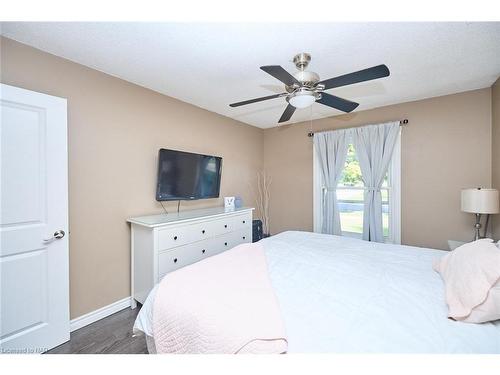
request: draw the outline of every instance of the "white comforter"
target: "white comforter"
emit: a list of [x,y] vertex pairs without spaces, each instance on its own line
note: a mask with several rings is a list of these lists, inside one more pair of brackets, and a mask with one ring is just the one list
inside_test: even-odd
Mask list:
[[[271,281],[279,302],[287,331],[289,352],[341,352],[458,353],[500,353],[500,322],[481,324],[457,322],[447,319],[447,308],[445,303],[443,282],[440,277],[432,268],[432,259],[445,255],[443,251],[404,246],[373,243],[350,238],[302,232],[285,232],[261,241],[267,257]],[[151,314],[154,289],[139,314],[134,328],[151,335]]]

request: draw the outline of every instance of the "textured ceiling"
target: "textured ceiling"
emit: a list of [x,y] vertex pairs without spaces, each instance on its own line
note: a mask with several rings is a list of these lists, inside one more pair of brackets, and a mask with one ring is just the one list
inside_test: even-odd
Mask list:
[[[259,69],[260,65],[281,65],[293,74],[295,68],[291,60],[295,53],[306,52],[312,54],[312,61],[308,69],[317,72],[324,79],[383,63],[391,70],[391,77],[331,90],[327,92],[361,103],[356,111],[392,104],[486,87],[490,86],[500,74],[500,23],[354,23],[276,24],[142,23],[4,23],[0,25],[2,35],[214,112],[263,128],[274,127],[285,107],[285,99],[281,98],[237,108],[229,108],[228,103],[283,92],[282,84]],[[317,103],[311,107],[296,111],[290,122],[296,122],[335,115],[341,113]]]

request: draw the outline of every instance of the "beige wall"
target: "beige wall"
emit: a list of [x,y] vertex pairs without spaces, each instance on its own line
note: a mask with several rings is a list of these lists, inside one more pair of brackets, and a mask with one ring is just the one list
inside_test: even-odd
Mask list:
[[[500,190],[500,77],[492,87],[492,183],[493,187]],[[500,239],[500,215],[494,215],[492,220],[493,226],[492,228],[495,239]]]
[[[402,129],[402,242],[405,244],[447,249],[447,239],[469,240],[473,233],[473,216],[460,212],[460,189],[468,187],[491,185],[491,88],[384,107],[313,121],[313,131],[350,127],[407,118],[410,123]],[[307,137],[310,123],[302,123],[264,130],[264,168],[271,175],[272,181],[270,222],[272,234],[290,229],[312,230],[313,217],[312,206],[312,139]]]
[[[159,147],[172,148],[223,156],[223,170],[221,195],[241,195],[249,206],[253,204],[249,186],[263,162],[263,131],[259,129],[173,99],[124,81],[4,38],[1,38],[1,82],[12,85],[68,99],[69,165],[70,281],[71,317],[76,317],[130,295],[130,254],[129,227],[125,220],[131,216],[162,212],[161,206],[155,201],[156,158]],[[220,198],[197,202],[182,203],[181,208],[222,204]],[[174,210],[175,203],[167,206]]]

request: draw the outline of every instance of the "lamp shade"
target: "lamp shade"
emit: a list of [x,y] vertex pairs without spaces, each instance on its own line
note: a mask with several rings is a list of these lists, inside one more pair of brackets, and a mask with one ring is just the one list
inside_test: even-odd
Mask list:
[[468,189],[461,190],[461,209],[463,212],[483,214],[495,214],[499,212],[499,194],[498,190],[494,189],[478,188],[472,188]]

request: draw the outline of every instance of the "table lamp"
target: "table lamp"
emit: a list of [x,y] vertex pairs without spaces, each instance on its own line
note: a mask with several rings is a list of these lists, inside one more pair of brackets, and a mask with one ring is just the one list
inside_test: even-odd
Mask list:
[[[461,211],[475,214],[476,218],[474,240],[486,237],[489,221],[489,215],[499,213],[499,191],[495,189],[479,188],[471,188],[461,190]],[[484,229],[483,236],[480,235],[481,223],[481,215],[486,213],[486,221]]]

